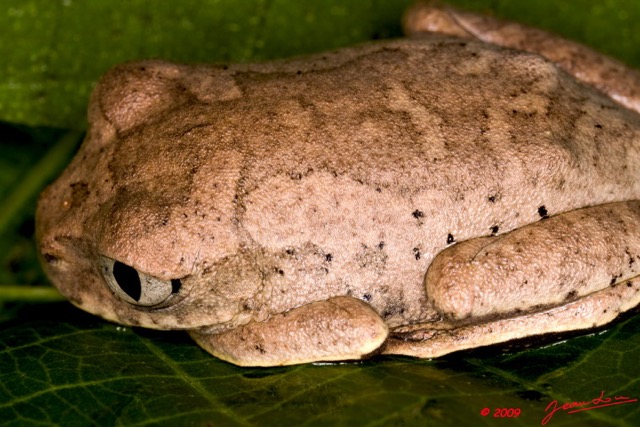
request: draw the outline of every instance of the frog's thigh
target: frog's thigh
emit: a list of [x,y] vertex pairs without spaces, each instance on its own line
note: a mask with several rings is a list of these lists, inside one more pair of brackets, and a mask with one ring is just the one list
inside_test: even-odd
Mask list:
[[[410,328],[415,337],[421,334],[425,353],[432,356],[430,345],[449,348],[446,352],[494,343],[537,334],[587,328],[605,323],[638,304],[638,289],[636,278],[640,273],[640,201],[631,201],[601,205],[563,213],[500,236],[474,239],[449,247],[436,257],[429,268],[425,280],[427,295],[447,323],[427,325],[394,330],[395,334],[407,332]],[[452,341],[445,344],[434,344],[438,340]],[[446,331],[435,332],[436,327]]]
[[502,21],[492,17],[466,12],[449,7],[445,7],[423,3],[418,3],[407,11],[404,22],[405,34],[414,35],[429,32],[443,33],[460,37],[476,39],[489,43],[539,54],[555,63],[577,79],[596,87],[627,107],[640,112],[640,73],[611,58],[601,54],[585,46],[538,29],[515,23]]
[[366,303],[351,297],[336,297],[328,300],[311,303],[274,316],[263,322],[254,322],[220,334],[202,334],[195,331],[189,332],[193,339],[206,350],[215,356],[232,363],[243,366],[273,366],[295,364],[318,361],[332,361],[360,359],[376,351],[386,339],[388,334],[387,326],[377,313]]

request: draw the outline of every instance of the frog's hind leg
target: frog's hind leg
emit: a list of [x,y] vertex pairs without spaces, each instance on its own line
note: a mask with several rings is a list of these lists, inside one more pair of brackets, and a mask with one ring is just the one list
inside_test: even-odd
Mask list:
[[495,320],[480,324],[461,326],[446,321],[397,327],[391,331],[382,353],[427,358],[439,357],[456,351],[474,348],[539,335],[595,328],[611,322],[620,314],[640,304],[640,277],[632,279],[608,288],[566,305],[524,316]]
[[466,12],[449,7],[440,7],[426,3],[418,3],[407,11],[404,22],[405,33],[412,36],[432,32],[480,40],[488,43],[535,53],[547,58],[579,80],[597,88],[626,107],[640,112],[640,73],[609,57],[582,45],[538,29],[515,23],[502,21],[492,17]]
[[377,351],[387,338],[388,328],[379,315],[368,304],[352,297],[336,297],[323,301],[313,302],[273,316],[263,322],[252,322],[220,334],[208,334],[201,331],[191,331],[190,335],[199,345],[215,356],[232,363],[242,366],[277,366],[322,361],[334,361],[362,359]]
[[426,275],[425,284],[428,297],[443,317],[443,322],[400,327],[392,330],[384,352],[424,357],[435,357],[452,352],[541,334],[586,329],[601,326],[615,319],[619,314],[640,304],[640,201],[631,201],[606,204],[563,213],[499,236],[474,239],[451,246],[436,256]]

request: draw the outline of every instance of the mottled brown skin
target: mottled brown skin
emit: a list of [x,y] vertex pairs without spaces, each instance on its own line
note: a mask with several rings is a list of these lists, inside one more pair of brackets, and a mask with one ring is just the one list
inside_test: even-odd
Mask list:
[[630,69],[620,62],[573,41],[551,36],[545,31],[516,23],[504,21],[447,7],[433,6],[428,2],[418,2],[405,13],[404,26],[405,34],[413,36],[429,32],[437,32],[467,39],[475,39],[502,46],[539,54],[549,59],[561,68],[580,80],[595,87],[623,105],[636,111],[640,111],[640,72]]
[[[379,352],[427,357],[528,336],[602,325],[640,303],[640,283],[636,279],[640,257],[640,116],[539,56],[467,39],[432,36],[370,44],[305,58],[253,65],[187,66],[151,61],[122,65],[107,73],[96,87],[89,108],[90,129],[83,146],[62,176],[42,194],[37,211],[37,233],[46,271],[59,290],[81,308],[122,324],[162,329],[184,329],[211,354],[240,365],[262,366],[358,359]],[[123,290],[112,271],[120,263],[136,269],[144,280],[139,301]],[[639,88],[632,86],[625,99],[633,99]]]

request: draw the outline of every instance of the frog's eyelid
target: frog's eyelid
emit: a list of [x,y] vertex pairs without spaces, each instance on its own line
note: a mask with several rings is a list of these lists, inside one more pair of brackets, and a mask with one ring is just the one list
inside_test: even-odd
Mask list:
[[148,307],[157,305],[164,302],[173,295],[178,293],[182,285],[180,279],[163,280],[138,271],[134,268],[119,261],[106,257],[101,257],[102,271],[105,280],[114,293],[123,300],[131,304]]

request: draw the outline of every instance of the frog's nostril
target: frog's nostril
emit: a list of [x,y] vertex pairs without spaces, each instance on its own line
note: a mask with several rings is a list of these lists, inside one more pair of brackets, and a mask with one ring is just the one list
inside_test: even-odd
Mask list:
[[43,253],[43,257],[46,262],[51,265],[54,265],[60,262],[61,260],[59,257],[53,254],[49,253]]
[[135,301],[139,303],[142,291],[140,279],[137,271],[131,267],[118,261],[116,261],[113,266],[113,275],[120,288],[130,297]]

